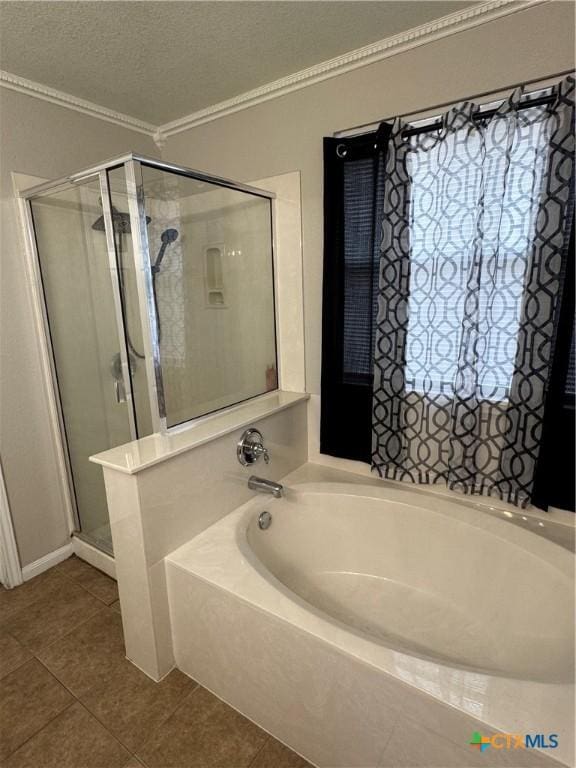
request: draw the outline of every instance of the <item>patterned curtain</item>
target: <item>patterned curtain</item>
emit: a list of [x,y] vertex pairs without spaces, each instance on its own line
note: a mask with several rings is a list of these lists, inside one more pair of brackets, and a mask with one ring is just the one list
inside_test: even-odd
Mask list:
[[439,483],[468,494],[494,495],[522,507],[530,502],[542,430],[543,412],[554,347],[556,321],[566,260],[573,208],[574,138],[574,78],[568,78],[553,89],[553,103],[528,105],[520,90],[512,94],[489,120],[475,120],[476,106],[468,101],[457,105],[444,116],[442,130],[405,137],[406,124],[396,120],[389,142],[386,164],[374,371],[372,470],[384,478],[420,483]]

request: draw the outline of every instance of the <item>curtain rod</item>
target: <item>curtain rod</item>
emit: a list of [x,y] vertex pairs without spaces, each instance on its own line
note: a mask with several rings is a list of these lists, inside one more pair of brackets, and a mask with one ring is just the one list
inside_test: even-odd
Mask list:
[[[404,120],[410,118],[419,120],[432,119],[439,116],[436,111],[452,106],[462,100],[470,101],[491,96],[491,102],[499,95],[522,86],[539,85],[532,90],[539,90],[552,85],[560,78],[574,73],[573,68],[548,75],[544,77],[507,85],[495,90],[481,92],[461,99],[448,101],[405,114],[401,116]],[[375,131],[381,123],[394,120],[397,115],[391,115],[378,121],[374,121],[338,131],[333,134],[333,138],[345,138]]]

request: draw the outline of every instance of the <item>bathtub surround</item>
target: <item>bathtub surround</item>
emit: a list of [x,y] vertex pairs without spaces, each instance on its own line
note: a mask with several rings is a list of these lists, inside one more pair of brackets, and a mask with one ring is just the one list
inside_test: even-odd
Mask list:
[[258,473],[270,480],[276,480],[304,463],[307,458],[306,396],[293,393],[274,393],[212,417],[173,436],[156,435],[101,454],[92,459],[103,466],[114,546],[127,656],[138,667],[155,680],[161,680],[174,666],[164,560],[166,556],[254,495],[246,483],[254,468],[239,466],[236,455],[236,447],[246,426],[254,424],[262,433],[271,458],[269,465],[258,464]]
[[[271,734],[320,767],[368,766],[423,768],[485,764],[487,757],[468,744],[476,732],[488,737],[501,731],[560,733],[559,748],[553,756],[570,766],[573,697],[563,658],[571,658],[567,649],[514,648],[509,637],[507,654],[481,659],[482,643],[494,637],[493,623],[499,615],[512,634],[520,624],[529,636],[537,598],[551,578],[559,579],[545,610],[561,612],[545,621],[563,643],[562,621],[571,626],[568,571],[572,568],[571,554],[507,523],[507,510],[485,509],[478,503],[460,503],[423,490],[410,492],[409,506],[398,513],[399,530],[383,534],[383,540],[404,541],[412,548],[417,537],[410,534],[411,516],[425,509],[427,547],[415,561],[422,564],[436,546],[448,548],[442,563],[461,557],[464,571],[469,567],[468,546],[483,565],[494,555],[491,574],[475,592],[467,579],[453,579],[446,570],[448,589],[471,590],[470,604],[450,615],[456,622],[481,621],[465,637],[456,625],[449,638],[425,653],[374,637],[375,626],[350,627],[350,616],[333,614],[310,593],[303,594],[294,579],[306,579],[305,557],[331,557],[345,541],[348,554],[360,556],[360,540],[351,545],[342,519],[338,524],[338,540],[324,547],[330,532],[320,517],[350,514],[350,504],[335,496],[325,504],[327,487],[354,496],[359,486],[362,505],[378,499],[405,499],[408,491],[382,481],[306,463],[306,397],[288,393],[265,398],[218,416],[221,425],[205,423],[167,438],[154,436],[96,458],[104,467],[115,546],[127,657],[154,679],[162,679],[175,665]],[[235,450],[247,421],[262,431],[273,462],[258,464],[258,474],[283,483],[286,498],[254,497],[246,484],[255,467],[240,467]],[[492,750],[489,765],[513,768],[554,768],[552,753],[523,749],[521,763],[514,752]],[[548,521],[540,533],[569,547],[569,527]],[[376,529],[355,510],[354,535],[372,541]],[[510,582],[512,614],[500,615],[502,584]],[[540,577],[519,560],[525,556],[550,567],[549,575]],[[255,531],[259,511],[270,510],[273,522],[267,530]],[[494,554],[494,548],[508,547],[517,560],[510,573],[508,559]],[[272,535],[271,548],[254,543],[253,534]],[[481,597],[489,581],[497,586],[492,602]],[[476,616],[475,600],[497,616]],[[442,519],[451,528],[450,536],[433,529]],[[291,538],[290,525],[303,526],[298,542]],[[158,744],[176,737],[175,722]],[[518,600],[514,600],[511,572],[518,577]],[[350,560],[344,568],[354,572],[365,570]],[[307,492],[310,508],[297,511]],[[492,578],[497,564],[505,570],[501,578]],[[456,523],[459,540],[454,549],[452,532]],[[464,657],[446,658],[459,647]],[[560,604],[568,585],[568,608]],[[333,595],[336,606],[347,591]],[[521,578],[536,578],[527,589]],[[436,633],[446,622],[432,621]],[[396,564],[411,562],[406,553]],[[403,611],[391,610],[398,622]],[[504,642],[505,631],[495,633]]]
[[[571,598],[573,567],[571,554],[478,510],[477,505],[447,501],[356,476],[308,464],[281,480],[287,492],[283,500],[257,497],[167,557],[166,570],[176,665],[318,766],[456,767],[485,765],[539,768],[573,764],[574,690],[571,681],[573,610]],[[395,543],[385,554],[392,595],[395,583],[418,584],[418,566],[439,585],[445,577],[444,603],[434,619],[434,607],[417,613],[430,624],[416,628],[405,610],[416,600],[433,597],[425,585],[383,609],[397,627],[377,627],[382,595],[379,591],[378,608],[369,602],[369,583],[354,582],[354,573],[375,573],[382,562],[381,547],[374,547],[372,561],[366,549],[375,538]],[[487,736],[498,732],[559,734],[558,749],[510,751],[493,749],[487,757],[469,745],[475,731]],[[419,538],[409,532],[422,511],[426,519],[425,546],[412,563],[408,554]],[[553,631],[540,648],[530,647],[531,627],[542,622]],[[395,498],[402,505],[394,511],[394,501],[370,521],[361,508]],[[506,613],[501,615],[504,572],[509,574],[510,601]],[[267,530],[257,529],[258,513],[265,508],[273,518]],[[458,579],[441,564],[463,558],[456,570],[471,577]],[[484,566],[492,572],[475,587],[470,580]],[[405,639],[411,631],[420,646],[409,649]],[[543,567],[539,577],[529,569],[532,558]],[[506,547],[517,562],[511,566],[502,555]],[[554,650],[547,645],[555,631],[560,645]],[[497,647],[482,661],[482,645]],[[537,606],[556,613],[543,620]],[[496,584],[492,599],[485,595],[490,582]],[[458,609],[456,593],[470,601]],[[497,567],[504,568],[502,579],[492,578]],[[494,625],[499,615],[504,622],[499,631]],[[477,558],[478,568],[470,568],[470,557]],[[450,626],[447,610],[455,608]],[[386,519],[387,531],[376,532]],[[536,582],[522,582],[527,574]],[[451,535],[440,532],[444,524]]]

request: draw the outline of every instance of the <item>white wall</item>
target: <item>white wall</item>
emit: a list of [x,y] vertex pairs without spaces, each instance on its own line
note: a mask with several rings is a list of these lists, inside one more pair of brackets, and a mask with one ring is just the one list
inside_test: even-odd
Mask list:
[[69,535],[64,502],[61,495],[54,442],[50,427],[46,392],[43,385],[38,340],[36,336],[18,220],[12,192],[11,171],[52,179],[131,150],[153,155],[159,154],[152,141],[142,134],[0,87],[0,432],[0,448],[8,495],[22,565],[26,565],[65,544]]
[[163,151],[163,159],[244,181],[300,169],[302,182],[302,201],[306,338],[307,390],[312,393],[320,392],[321,306],[323,230],[322,225],[322,138],[342,129],[396,115],[419,111],[438,104],[465,98],[477,93],[494,91],[516,83],[545,77],[574,67],[574,9],[572,3],[558,2],[523,10],[507,17],[423,46],[211,122],[170,137]]

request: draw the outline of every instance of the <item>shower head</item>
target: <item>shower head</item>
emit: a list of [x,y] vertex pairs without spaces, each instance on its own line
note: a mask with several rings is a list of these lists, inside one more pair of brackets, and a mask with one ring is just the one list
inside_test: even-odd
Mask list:
[[158,273],[167,248],[171,244],[176,241],[179,236],[179,231],[173,228],[168,228],[160,235],[161,245],[155,262],[152,266],[152,270],[153,274]]
[[173,228],[169,228],[164,231],[161,235],[161,240],[162,244],[168,245],[174,242],[179,236],[179,231]]
[[[120,212],[113,205],[111,209],[112,213],[112,217],[114,232],[122,234],[131,234],[130,216],[128,213]],[[103,214],[96,220],[92,226],[92,229],[98,231],[105,231],[105,222]],[[146,223],[149,224],[152,218],[146,216]]]

